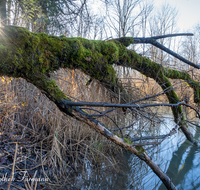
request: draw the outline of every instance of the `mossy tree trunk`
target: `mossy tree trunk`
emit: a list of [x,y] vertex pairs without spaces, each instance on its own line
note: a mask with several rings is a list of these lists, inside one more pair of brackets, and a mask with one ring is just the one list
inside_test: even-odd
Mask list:
[[[71,106],[67,105],[67,101],[71,101],[58,87],[55,80],[51,80],[48,76],[48,73],[55,71],[61,68],[79,69],[91,77],[101,82],[108,89],[120,91],[123,95],[123,101],[126,102],[126,92],[117,77],[112,65],[115,64],[133,68],[143,74],[156,80],[158,84],[162,87],[166,94],[170,103],[176,103],[180,101],[174,90],[168,78],[175,79],[182,79],[186,80],[189,86],[194,89],[194,98],[195,102],[199,102],[199,83],[192,80],[189,74],[170,69],[165,68],[158,64],[144,57],[142,57],[133,51],[127,50],[126,46],[130,43],[126,41],[120,42],[116,40],[102,41],[97,41],[80,38],[67,38],[64,36],[57,37],[44,34],[34,34],[23,28],[12,26],[7,26],[0,29],[0,76],[20,77],[25,79],[37,87],[52,101],[56,104],[61,111],[77,119],[86,123],[100,133],[112,141],[131,152],[147,163],[163,182],[168,189],[176,189],[176,188],[171,181],[150,158],[143,147],[135,147],[121,138],[114,134],[105,126],[97,120],[91,117],[89,117],[87,113],[82,111],[78,106]],[[173,111],[175,121],[181,128],[188,139],[195,144],[197,144],[192,135],[188,130],[183,115],[181,105],[175,109]]]

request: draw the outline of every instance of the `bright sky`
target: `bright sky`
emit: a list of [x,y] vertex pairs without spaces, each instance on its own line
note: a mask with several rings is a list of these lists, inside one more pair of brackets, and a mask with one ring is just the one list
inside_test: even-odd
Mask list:
[[164,3],[164,2],[169,3],[172,7],[176,7],[176,8],[178,11],[178,26],[182,32],[183,31],[193,27],[195,24],[200,23],[200,0],[154,0],[154,5],[157,6],[158,6]]

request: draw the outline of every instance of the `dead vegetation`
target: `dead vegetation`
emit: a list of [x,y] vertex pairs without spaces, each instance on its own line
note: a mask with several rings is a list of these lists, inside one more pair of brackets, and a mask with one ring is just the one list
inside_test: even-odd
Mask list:
[[[0,151],[0,165],[1,177],[10,178],[12,173],[12,167],[14,166],[13,180],[10,187],[20,189],[47,189],[51,187],[59,189],[64,188],[75,188],[82,185],[75,182],[78,174],[84,174],[89,167],[94,168],[101,167],[103,162],[106,167],[113,169],[120,166],[119,161],[119,155],[123,153],[121,149],[102,136],[93,131],[83,123],[72,119],[60,112],[53,103],[48,100],[43,94],[31,84],[22,79],[14,79],[6,77],[2,77],[0,83],[1,87],[0,98],[1,101],[0,106],[0,136],[1,140]],[[85,85],[89,79],[86,75],[77,70],[59,70],[58,73],[51,74],[57,81],[60,88],[75,101],[104,102],[111,102],[118,103],[118,99],[94,80],[91,80],[90,84]],[[143,132],[155,131],[150,129],[158,118],[149,110],[141,113],[125,111],[118,109],[112,110],[111,114],[105,114],[106,108],[85,108],[84,110],[101,120],[102,118],[105,124],[117,134],[125,137],[134,131],[134,137]],[[133,85],[131,76],[133,73],[122,73],[122,80],[127,89],[133,92],[132,100],[146,95],[141,88]],[[7,188],[9,181],[1,181],[2,188]],[[138,121],[141,128],[135,128],[134,124],[138,126]],[[31,181],[32,177],[40,181]],[[129,79],[124,79],[125,74]]]

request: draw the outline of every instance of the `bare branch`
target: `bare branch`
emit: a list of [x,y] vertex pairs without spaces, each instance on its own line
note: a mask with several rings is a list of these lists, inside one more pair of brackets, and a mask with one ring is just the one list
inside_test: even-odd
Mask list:
[[147,142],[134,144],[134,146],[138,146],[153,145],[158,145],[162,143],[166,138],[175,134],[176,133],[177,133],[176,129],[174,127],[169,133],[165,135],[155,136],[149,136],[143,137],[133,138],[132,137],[131,142],[142,140],[145,140],[158,139],[156,140],[160,139],[162,140],[158,142],[158,141],[151,142]]
[[110,107],[127,108],[136,108],[138,109],[148,107],[166,106],[171,107],[176,107],[182,105],[190,108],[194,110],[197,114],[200,119],[200,115],[199,113],[196,109],[189,105],[184,102],[179,102],[176,104],[165,103],[149,104],[137,105],[133,104],[135,105],[123,104],[117,104],[96,102],[95,103],[93,102],[76,102],[64,100],[62,100],[63,103],[68,106],[85,106],[102,107]]
[[137,44],[151,44],[166,52],[180,60],[189,65],[195,68],[200,69],[200,65],[197,65],[188,60],[176,53],[164,46],[155,40],[169,37],[184,36],[193,36],[193,34],[191,33],[181,33],[179,34],[170,34],[161,36],[147,37],[148,38],[142,37],[137,38],[129,37],[125,37],[114,39],[122,43],[124,43],[125,46],[129,46],[129,45],[134,43]]

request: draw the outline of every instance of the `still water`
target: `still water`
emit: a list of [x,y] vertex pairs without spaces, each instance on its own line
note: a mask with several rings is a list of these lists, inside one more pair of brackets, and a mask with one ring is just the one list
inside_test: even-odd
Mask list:
[[[171,178],[174,184],[176,185],[177,189],[184,190],[196,190],[200,189],[200,148],[198,148],[192,145],[187,140],[183,142],[185,143],[180,144],[178,148],[173,154],[172,158],[169,161],[169,166],[166,171],[167,175]],[[166,189],[163,184],[157,189],[162,190]],[[200,141],[199,135],[197,132],[194,137]]]
[[[121,155],[121,161],[114,166],[115,167],[102,164],[104,165],[98,170],[91,169],[88,163],[87,171],[84,175],[80,175],[81,184],[78,189],[87,189],[94,190],[92,189],[107,190],[165,190],[167,190],[160,180],[144,162],[140,160],[135,156],[125,151],[122,157]],[[153,161],[170,177],[173,183],[174,183],[178,190],[200,190],[200,148],[193,146],[190,142],[186,140],[184,135],[180,131],[178,133],[168,138],[160,145],[153,149],[149,150],[148,154],[152,157]],[[162,135],[162,130],[166,130],[166,126],[172,129],[175,125],[175,124],[171,115],[169,112],[165,112],[164,115],[165,121],[163,125],[159,126],[159,131]],[[193,133],[196,139],[200,142],[200,130],[193,127]]]

